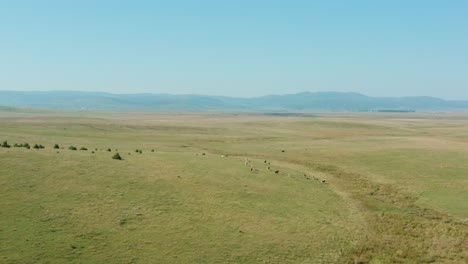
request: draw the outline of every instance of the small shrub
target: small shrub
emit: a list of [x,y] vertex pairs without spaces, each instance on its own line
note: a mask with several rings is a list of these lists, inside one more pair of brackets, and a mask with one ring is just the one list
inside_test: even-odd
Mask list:
[[121,160],[122,160],[122,159],[119,153],[118,152],[116,153],[112,156],[112,159]]
[[138,153],[139,151],[139,149],[136,149],[135,152]]
[[38,146],[40,149],[44,149],[45,147],[43,145],[39,144]]
[[24,143],[23,146],[24,147],[28,149],[30,149],[30,145],[28,143]]
[[154,152],[154,149],[152,149],[151,152]]
[[84,147],[81,147],[80,150],[87,151],[88,149]]
[[10,146],[6,140],[2,143],[1,147],[2,146],[4,148],[10,148]]
[[55,144],[53,148],[55,149],[59,149],[60,148],[58,144]]
[[96,153],[94,152],[96,151],[91,151],[92,154]]
[[39,149],[40,148],[38,144],[36,144],[32,147],[35,149]]
[[142,150],[139,150],[139,154],[142,154]]
[[71,146],[67,149],[71,150],[75,150],[74,151],[78,149],[74,146]]
[[109,148],[106,150],[109,152],[111,152],[111,149]]

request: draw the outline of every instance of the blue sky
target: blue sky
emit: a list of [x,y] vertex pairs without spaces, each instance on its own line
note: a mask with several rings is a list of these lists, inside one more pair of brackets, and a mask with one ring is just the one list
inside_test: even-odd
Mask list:
[[110,0],[0,1],[0,90],[74,90],[125,93],[147,92],[151,93],[206,94],[250,97],[268,94],[282,94],[306,91],[352,91],[374,96],[402,96],[425,95],[453,99],[468,99],[468,1],[396,0],[386,1],[358,0],[296,1],[254,0],[218,1],[188,1],[126,1]]

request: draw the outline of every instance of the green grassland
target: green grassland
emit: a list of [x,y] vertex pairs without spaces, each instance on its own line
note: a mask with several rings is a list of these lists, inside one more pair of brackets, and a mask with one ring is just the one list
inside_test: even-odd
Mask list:
[[[467,263],[468,256],[468,114],[379,113],[375,114],[319,114],[300,116],[248,114],[194,113],[179,114],[131,113],[16,112],[9,109],[0,113],[0,141],[7,140],[12,148],[0,148],[0,263]],[[13,143],[43,144],[45,149],[15,148]],[[115,160],[111,158],[118,151],[124,160]],[[69,150],[68,146],[76,146],[78,150]],[[52,149],[56,143],[61,149]]]

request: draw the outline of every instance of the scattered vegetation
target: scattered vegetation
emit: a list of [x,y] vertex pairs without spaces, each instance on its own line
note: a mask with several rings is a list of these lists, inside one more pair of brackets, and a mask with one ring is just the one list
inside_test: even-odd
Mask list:
[[35,149],[44,149],[45,147],[43,145],[39,144],[36,144],[32,147]]
[[58,144],[56,144],[52,147],[55,149],[59,149],[60,148]]
[[71,146],[67,149],[75,151],[76,150],[78,149],[74,146]]
[[85,147],[81,147],[80,150],[85,151],[89,150]]
[[21,143],[18,143],[20,144],[16,143],[12,146],[17,147],[23,147],[29,149],[30,147],[28,143],[23,143],[25,144]]

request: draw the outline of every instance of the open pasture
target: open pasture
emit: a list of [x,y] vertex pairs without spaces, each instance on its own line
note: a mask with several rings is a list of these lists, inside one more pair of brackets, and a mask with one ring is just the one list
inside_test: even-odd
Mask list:
[[[33,112],[0,112],[0,142],[7,140],[11,148],[0,148],[0,263],[340,263],[467,263],[468,254],[468,114],[381,113],[377,114],[319,114],[300,116],[249,114],[187,113],[183,114],[127,113]],[[44,149],[13,147],[14,143],[42,144]],[[111,158],[117,151],[124,160],[115,160]],[[69,146],[76,146],[78,150],[69,150]]]

